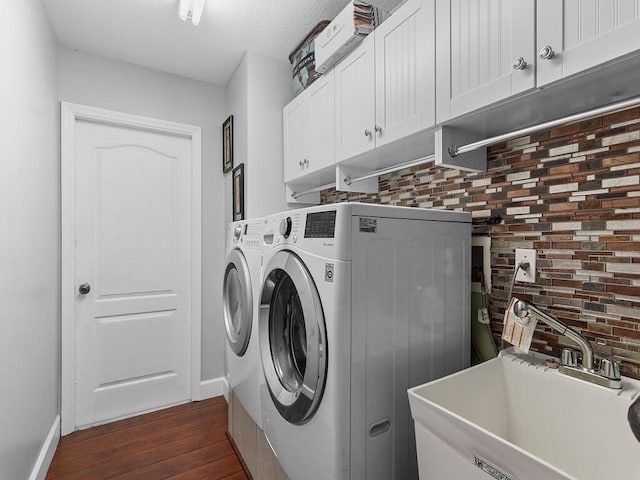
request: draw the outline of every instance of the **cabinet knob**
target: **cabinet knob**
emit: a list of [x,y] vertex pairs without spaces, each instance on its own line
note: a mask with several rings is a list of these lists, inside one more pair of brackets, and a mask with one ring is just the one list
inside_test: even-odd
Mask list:
[[78,290],[80,294],[85,295],[89,293],[91,289],[91,288],[90,284],[86,283],[84,283],[80,285]]
[[306,164],[307,166],[309,163],[308,159],[304,159],[300,161],[299,160],[299,165],[302,169]]
[[381,134],[383,129],[381,129],[383,128],[377,125],[375,125],[375,131],[379,134]]
[[554,57],[555,53],[552,48],[551,46],[547,45],[540,50],[538,54],[540,58],[547,60],[548,60]]
[[369,129],[365,129],[364,134],[365,136],[369,137],[373,134],[372,133]]
[[527,63],[523,57],[519,57],[514,60],[514,61],[512,65],[514,70],[522,70],[526,68],[527,64]]

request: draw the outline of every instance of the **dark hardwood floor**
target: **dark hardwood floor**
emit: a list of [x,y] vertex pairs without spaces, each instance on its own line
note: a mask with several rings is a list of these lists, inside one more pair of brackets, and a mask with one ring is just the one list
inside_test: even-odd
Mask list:
[[51,480],[100,480],[104,479],[133,480],[158,480],[162,479],[187,480],[205,479],[246,480],[242,467],[225,433],[227,429],[227,404],[221,396],[204,401],[190,403],[73,433],[61,438],[46,479]]

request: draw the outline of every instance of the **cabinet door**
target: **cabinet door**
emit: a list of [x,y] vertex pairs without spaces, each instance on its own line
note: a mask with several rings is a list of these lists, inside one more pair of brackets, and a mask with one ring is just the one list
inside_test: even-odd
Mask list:
[[336,106],[335,125],[336,161],[340,161],[370,150],[375,146],[374,132],[375,124],[374,60],[374,35],[369,35],[360,45],[335,67],[335,82]]
[[538,76],[537,83],[541,86],[586,70],[636,51],[640,50],[640,0],[538,0],[537,13],[537,51],[539,55],[546,46],[555,52],[551,58],[538,58]]
[[[535,0],[437,0],[436,5],[436,65],[437,121],[442,122],[505,99],[535,87]],[[522,69],[514,68],[514,62],[521,57],[526,64]]]
[[304,140],[308,147],[307,164],[305,168],[305,173],[310,173],[332,165],[335,161],[335,124],[334,71],[332,70],[317,80],[309,89],[307,100],[306,118],[307,128]]
[[376,147],[406,136],[433,125],[435,121],[435,49],[434,0],[409,0],[400,8],[374,32],[375,37],[376,103],[376,122],[375,127]]
[[305,92],[304,92],[283,108],[283,129],[284,151],[284,181],[287,182],[296,178],[302,175],[305,164],[305,131],[306,113]]

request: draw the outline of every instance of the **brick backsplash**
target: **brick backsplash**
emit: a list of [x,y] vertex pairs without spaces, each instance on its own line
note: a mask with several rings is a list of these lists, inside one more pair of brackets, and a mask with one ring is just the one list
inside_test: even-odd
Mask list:
[[[475,221],[498,213],[504,218],[500,225],[474,227],[474,234],[489,234],[492,240],[491,256],[492,286],[490,307],[494,336],[499,339],[515,258],[515,248],[533,248],[538,251],[536,284],[516,284],[513,294],[534,303],[579,331],[590,340],[597,355],[609,355],[622,362],[622,373],[640,380],[640,108],[635,108],[516,139],[490,148],[488,152],[488,169],[486,173],[472,173],[436,167],[431,162],[380,177],[378,195],[352,194],[327,190],[321,193],[321,202],[357,201],[406,206],[470,211]],[[559,356],[559,349],[573,343],[539,324],[531,349]]]

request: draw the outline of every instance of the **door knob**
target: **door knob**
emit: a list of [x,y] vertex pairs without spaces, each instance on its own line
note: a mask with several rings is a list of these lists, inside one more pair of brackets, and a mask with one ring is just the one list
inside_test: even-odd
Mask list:
[[91,287],[89,283],[84,283],[79,286],[79,293],[83,295],[85,295],[89,293],[91,289]]

